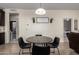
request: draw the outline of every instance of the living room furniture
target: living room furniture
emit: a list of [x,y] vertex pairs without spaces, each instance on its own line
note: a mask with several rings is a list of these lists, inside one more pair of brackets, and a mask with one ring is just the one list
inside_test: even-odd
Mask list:
[[1,8],[0,11],[0,26],[5,26],[5,13]]
[[4,44],[5,42],[5,29],[4,31],[5,23],[5,13],[1,8],[0,11],[0,44]]
[[29,49],[29,53],[30,53],[30,49],[31,47],[30,43],[26,43],[24,42],[22,37],[21,36],[18,40],[19,46],[21,49],[20,48],[19,54],[23,53],[23,49]]
[[50,48],[54,48],[54,52],[52,53],[55,53],[55,48],[57,48],[58,52],[58,54],[60,54],[58,46],[59,46],[60,38],[59,37],[55,37],[53,42],[51,43],[50,44]]
[[67,35],[69,42],[69,47],[79,54],[79,33],[71,32],[69,33],[67,33]]
[[0,45],[5,43],[5,33],[3,32],[1,33],[0,34]]

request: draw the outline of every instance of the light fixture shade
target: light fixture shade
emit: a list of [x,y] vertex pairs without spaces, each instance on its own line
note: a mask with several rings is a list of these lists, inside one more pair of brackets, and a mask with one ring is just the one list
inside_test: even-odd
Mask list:
[[43,15],[46,14],[46,10],[43,8],[38,8],[37,10],[36,8],[35,14],[39,15]]

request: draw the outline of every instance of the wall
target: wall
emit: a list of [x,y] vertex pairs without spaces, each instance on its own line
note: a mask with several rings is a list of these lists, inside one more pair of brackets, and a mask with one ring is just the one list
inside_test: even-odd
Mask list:
[[[62,43],[64,40],[64,34],[63,36],[64,32],[64,30],[63,26],[64,28],[63,24],[63,20],[65,17],[69,17],[72,18],[72,31],[74,31],[74,25],[73,27],[74,23],[75,22],[73,22],[75,18],[78,19],[79,19],[79,10],[47,10],[47,14],[41,17],[45,17],[54,18],[53,23],[49,24],[51,23],[45,24],[41,24],[33,23],[32,21],[32,17],[40,17],[42,16],[35,15],[34,10],[26,10],[18,9],[14,12],[18,13],[19,15],[19,31],[18,29],[19,33],[19,37],[22,36],[25,40],[26,42],[26,38],[30,36],[34,36],[34,35],[39,33],[43,35],[52,37],[53,38],[56,36],[60,37]],[[6,15],[6,21],[8,22],[9,18],[8,19],[8,14],[13,12],[15,11],[8,10],[10,9],[5,9],[5,12],[7,12]],[[4,30],[8,31],[9,29],[8,28],[9,24],[7,23],[6,24],[6,28],[5,26],[6,29]],[[7,36],[8,32],[6,32],[6,37],[8,38],[9,36],[8,34]],[[7,44],[9,39],[6,39]]]

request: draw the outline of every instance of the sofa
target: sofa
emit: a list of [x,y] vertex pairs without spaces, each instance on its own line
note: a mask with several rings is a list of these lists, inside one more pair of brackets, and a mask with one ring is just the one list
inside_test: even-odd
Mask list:
[[66,33],[69,41],[69,47],[79,54],[79,33],[71,32],[70,33]]

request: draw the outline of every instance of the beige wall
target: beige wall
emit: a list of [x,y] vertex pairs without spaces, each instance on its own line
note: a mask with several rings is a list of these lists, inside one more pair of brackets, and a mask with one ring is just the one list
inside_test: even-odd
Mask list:
[[[46,36],[49,36],[53,38],[56,36],[60,37],[62,43],[64,40],[63,34],[64,34],[64,29],[63,29],[63,20],[65,17],[69,17],[72,18],[72,31],[74,31],[74,26],[73,25],[74,25],[74,22],[73,21],[74,21],[74,19],[79,19],[79,10],[48,10],[46,15],[43,16],[42,17],[49,17],[49,18],[54,18],[53,23],[48,23],[48,24],[37,24],[37,23],[34,23],[32,22],[32,17],[37,17],[37,15],[35,15],[34,10],[21,10],[21,9],[15,11],[11,11],[9,9],[5,9],[5,12],[6,12],[6,16],[5,16],[6,22],[5,23],[6,23],[5,30],[6,31],[6,43],[8,43],[9,42],[9,32],[7,32],[7,31],[9,31],[8,27],[9,28],[9,22],[8,21],[9,21],[9,18],[8,18],[9,13],[19,13],[19,22],[18,23],[19,23],[19,37],[22,36],[23,38],[26,39],[27,37],[29,37],[29,36],[34,36],[36,34],[40,33],[41,34]],[[41,16],[38,16],[38,17],[41,17]],[[79,26],[78,26],[79,27]]]

